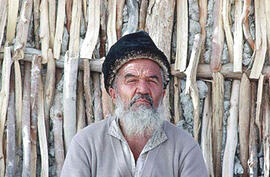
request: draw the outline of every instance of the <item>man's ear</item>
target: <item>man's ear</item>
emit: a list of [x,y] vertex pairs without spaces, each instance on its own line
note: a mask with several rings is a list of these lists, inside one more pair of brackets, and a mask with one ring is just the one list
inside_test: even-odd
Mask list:
[[116,90],[115,89],[111,87],[110,89],[109,87],[109,92],[111,97],[113,101],[114,102],[115,102],[116,96]]

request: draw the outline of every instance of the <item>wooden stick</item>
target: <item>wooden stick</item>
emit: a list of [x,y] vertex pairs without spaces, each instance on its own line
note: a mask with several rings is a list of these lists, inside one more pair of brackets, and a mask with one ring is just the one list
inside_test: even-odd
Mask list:
[[76,61],[79,57],[79,50],[80,34],[80,30],[81,12],[82,14],[81,10],[82,6],[81,5],[82,1],[80,0],[78,0],[73,2],[72,11],[72,18],[70,30],[69,48],[69,54],[71,58],[76,58]]
[[33,58],[31,73],[31,131],[30,129],[31,137],[31,173],[30,175],[35,177],[36,176],[37,162],[37,134],[38,114],[39,110],[38,109],[38,98],[40,86],[38,85],[40,84],[39,80],[41,69],[41,57],[35,55]]
[[11,74],[10,83],[9,100],[8,104],[7,121],[7,129],[6,127],[7,135],[7,141],[6,158],[6,162],[7,166],[6,167],[6,171],[5,176],[8,177],[13,177],[15,176],[16,164],[16,138],[15,119],[15,88],[14,83],[15,85],[14,75],[14,71],[12,71]]
[[255,47],[253,46],[255,46],[254,41],[250,32],[249,27],[249,17],[251,9],[251,0],[245,0],[244,3],[242,14],[242,18],[243,28],[244,35],[249,45],[254,52]]
[[178,77],[174,77],[174,124],[176,125],[182,118],[182,111],[180,103],[180,99],[179,99],[180,97],[181,83],[179,78]]
[[41,45],[42,63],[44,64],[48,62],[48,51],[50,43],[50,32],[49,25],[48,4],[48,0],[41,0],[40,9],[40,35]]
[[53,58],[53,54],[51,49],[49,49],[48,52],[48,56],[47,71],[45,85],[45,96],[44,112],[44,116],[46,128],[46,134],[48,138],[49,136],[49,117],[50,113],[49,112],[54,98],[55,88],[55,74],[56,70],[55,63],[55,59]]
[[185,94],[190,94],[191,98],[192,98],[193,108],[193,114],[194,120],[193,129],[194,139],[199,142],[200,124],[200,102],[198,89],[196,81],[196,73],[197,67],[198,66],[201,49],[201,41],[200,34],[196,34],[194,38],[194,42],[191,55],[190,61],[188,66],[185,72],[186,76],[186,87]]
[[[14,61],[15,75],[15,108],[16,126],[16,141],[17,149],[20,150],[21,150],[22,146],[22,103],[22,80],[21,73],[20,64],[18,60],[16,60]],[[21,158],[18,154],[16,162],[17,166],[19,166],[21,162]]]
[[213,15],[214,21],[213,31],[212,42],[212,49],[210,65],[211,65],[211,69],[214,73],[220,71],[221,69],[221,59],[223,50],[224,40],[224,34],[222,24],[222,4],[223,0],[216,0],[215,2]]
[[[41,55],[41,52],[38,50],[37,50],[30,48],[26,48],[25,51],[25,55],[23,59],[20,59],[23,61],[32,62],[33,56],[36,55]],[[89,60],[91,71],[97,72],[101,72],[102,68],[102,64],[104,60],[104,57],[101,58],[96,60],[94,60],[94,59],[90,61]],[[56,67],[60,68],[64,68],[64,56],[61,56],[60,59],[55,61],[56,63]],[[83,64],[82,60],[84,59],[79,59],[79,69],[82,70],[83,70]],[[2,59],[3,54],[0,54],[0,58],[1,61]],[[1,53],[2,51],[0,52]],[[13,58],[14,60],[14,57]]]
[[242,72],[242,64],[243,46],[243,36],[242,21],[241,17],[242,9],[242,1],[240,0],[236,0],[235,3],[235,24],[234,41],[234,47],[233,45],[234,51],[234,56],[233,54],[234,60],[233,58],[234,66],[234,72]]
[[57,15],[56,30],[55,32],[53,52],[54,52],[54,58],[59,59],[60,57],[61,48],[62,40],[64,29],[64,23],[66,14],[65,13],[65,0],[59,0],[58,2]]
[[[229,63],[228,64],[224,64],[221,69],[220,72],[225,78],[240,79],[241,79],[242,73],[234,73],[233,70],[233,64]],[[197,72],[197,76],[200,78],[212,78],[212,72],[210,68],[210,65],[206,64],[199,64],[198,67]],[[185,76],[185,74],[181,73],[178,71],[173,70],[174,66],[173,65],[171,66],[172,70],[172,75],[182,78],[186,77]],[[270,68],[269,66],[265,66],[263,69],[262,74],[266,75],[270,73]],[[246,70],[246,74],[249,76],[250,75],[250,71]],[[244,67],[243,71],[245,69]]]
[[65,60],[64,77],[64,88],[63,92],[65,101],[63,107],[64,105],[64,131],[65,147],[66,151],[67,151],[72,138],[76,133],[76,96],[77,78],[78,66],[79,50],[80,30],[81,6],[81,0],[78,0],[73,2],[72,13],[72,19],[70,31],[70,37],[69,50],[66,54]]
[[35,47],[38,49],[40,49],[40,40],[39,36],[40,38],[39,34],[40,22],[40,0],[33,0],[34,8],[33,6],[33,11],[34,25],[34,29],[35,43]]
[[17,27],[16,41],[14,45],[14,54],[13,58],[16,59],[20,59],[24,58],[24,53],[23,51],[26,45],[27,41],[28,30],[31,18],[32,10],[32,0],[24,0],[22,6],[20,13],[20,16],[19,21]]
[[4,176],[5,170],[5,166],[4,149],[3,151],[4,143],[4,132],[5,128],[6,116],[8,106],[10,81],[11,68],[13,61],[12,63],[11,55],[11,51],[9,47],[5,47],[4,59],[2,69],[2,86],[0,94],[0,108],[1,106],[0,115],[0,175],[1,177]]
[[72,2],[74,1],[70,0],[66,0],[66,5],[65,3],[66,7],[66,26],[69,33],[70,33],[71,20],[72,16]]
[[108,0],[108,15],[107,30],[108,44],[108,48],[109,50],[111,46],[117,41],[116,26],[116,0]]
[[250,125],[249,144],[249,157],[248,164],[250,177],[251,176],[257,177],[258,173],[258,139],[259,133],[257,128],[255,124],[255,120],[256,94],[256,84],[255,82],[251,82],[251,102]]
[[118,0],[118,1],[116,5],[116,27],[117,39],[119,39],[122,35],[122,31],[123,15],[122,17],[123,9],[125,4],[125,0]]
[[83,13],[83,17],[85,24],[85,26],[88,26],[87,12],[87,0],[83,0],[82,3]]
[[255,44],[256,50],[254,62],[251,71],[250,78],[257,79],[259,78],[262,71],[265,60],[267,47],[267,38],[266,33],[267,35],[266,26],[266,21],[265,7],[264,1],[254,0],[255,12],[255,23],[256,31],[256,42]]
[[221,171],[222,167],[221,160],[222,144],[223,134],[223,124],[224,104],[224,77],[218,71],[217,73],[213,73],[213,81],[212,88],[213,86],[212,96],[213,114],[212,127],[213,125],[212,140],[213,156],[214,172],[215,176],[221,176]]
[[88,59],[84,59],[83,62],[84,67],[83,78],[83,87],[85,99],[85,110],[87,118],[87,123],[88,125],[92,123],[94,119],[93,111],[92,100],[91,89],[90,84],[90,72],[89,61]]
[[123,32],[123,36],[127,34],[129,34],[135,32],[136,32],[136,31],[138,27],[138,14],[139,16],[138,12],[139,12],[137,0],[126,0],[127,9],[128,13],[128,20],[127,25]]
[[99,51],[100,57],[104,57],[106,52],[105,53],[106,37],[106,33],[107,29],[106,24],[106,14],[107,8],[106,4],[108,3],[103,2],[106,0],[99,0],[101,1],[100,5],[101,3],[100,20],[100,44]]
[[64,71],[64,82],[63,93],[64,97],[62,98],[66,101],[63,102],[64,114],[64,131],[65,147],[66,151],[67,151],[72,138],[76,133],[76,97],[77,77],[77,72],[78,62],[77,58],[71,58],[68,51],[66,54],[65,66]]
[[259,81],[258,86],[257,97],[256,108],[256,112],[255,123],[259,131],[259,142],[262,142],[262,126],[261,122],[262,110],[261,111],[262,107],[262,103],[263,91],[264,75],[261,75]]
[[[9,44],[11,44],[15,36],[16,25],[17,21],[18,12],[19,4],[19,0],[9,0],[8,3],[9,4],[8,7],[8,20],[6,34],[6,40],[7,40]],[[1,27],[1,23],[0,25]]]
[[23,148],[23,160],[22,177],[29,177],[30,175],[30,168],[31,162],[30,164],[31,154],[31,146],[30,127],[30,106],[31,82],[31,63],[27,62],[25,62],[24,65],[24,78],[23,106],[22,124],[22,128]]
[[77,113],[76,111],[77,115],[77,132],[78,132],[86,126],[85,115],[84,99],[83,92],[83,81],[82,76],[83,78],[82,74],[84,74],[80,71],[79,71],[77,80],[78,84],[77,93]]
[[223,161],[222,176],[225,177],[233,177],[234,175],[234,159],[237,145],[238,141],[238,135],[237,133],[238,129],[239,103],[240,80],[233,80],[232,86],[232,90],[230,104],[231,105],[230,110],[230,115],[227,122],[227,129],[226,144],[224,152]]
[[63,111],[62,98],[62,94],[60,91],[56,90],[54,102],[50,113],[53,123],[54,142],[55,155],[56,165],[56,172],[58,177],[60,176],[61,171],[64,161],[64,146],[62,130],[63,130],[63,114],[62,109]]
[[265,1],[265,11],[267,27],[266,26],[267,30],[267,37],[268,53],[268,60],[270,63],[270,46],[269,48],[270,44],[270,2],[266,0]]
[[[269,129],[270,123],[270,115],[269,94],[269,85],[266,85],[264,88],[264,94],[265,92],[264,99],[264,110],[263,119],[264,117],[263,124],[263,133],[264,157],[264,177],[266,177],[270,175],[269,173],[270,167],[270,127]],[[269,80],[269,77],[268,78]]]
[[145,24],[147,9],[149,2],[149,0],[142,0],[141,3],[139,14],[139,30],[144,30],[145,28]]
[[208,90],[207,95],[204,102],[203,116],[202,121],[201,141],[201,146],[203,155],[207,168],[209,176],[212,177],[214,176],[213,166],[212,147],[212,138],[211,134],[212,130],[212,114],[211,95],[211,86],[208,82]]
[[101,95],[101,91],[100,87],[101,83],[100,82],[100,74],[98,73],[93,73],[93,79],[94,91],[93,89],[94,93],[93,98],[94,104],[93,111],[94,109],[94,114],[95,122],[99,121],[103,119],[102,110]]
[[0,10],[0,48],[2,43],[2,42],[4,34],[6,24],[7,18],[8,2],[8,0],[1,0],[0,3],[1,3]]
[[199,0],[199,19],[201,30],[202,47],[201,51],[200,62],[200,63],[204,63],[204,57],[203,55],[205,51],[206,32],[207,15],[207,10],[208,4],[207,0]]
[[249,136],[250,118],[251,98],[251,85],[249,80],[246,74],[244,73],[243,73],[241,81],[240,89],[239,104],[239,136],[240,156],[240,161],[244,171],[242,176],[247,177],[248,175],[248,160],[249,148],[248,150],[249,142]]
[[56,19],[56,0],[49,0],[48,2],[49,8],[48,12],[49,12],[49,21],[50,41],[49,46],[52,50],[54,46],[55,27]]
[[178,0],[177,3],[177,46],[176,53],[175,70],[179,70],[181,72],[185,71],[187,63],[187,59],[188,43],[188,4],[187,0]]
[[38,86],[39,84],[38,102],[38,122],[37,120],[38,126],[38,133],[39,143],[41,158],[41,167],[40,176],[43,177],[47,177],[49,176],[49,172],[48,147],[46,131],[45,119],[44,106],[44,101],[45,103],[44,96],[44,87],[42,81],[41,75],[39,75],[38,82],[39,82]]
[[88,25],[87,29],[86,36],[82,44],[80,52],[80,57],[82,58],[86,58],[91,59],[92,57],[93,52],[97,43],[99,33],[100,21],[100,0],[94,0],[94,2],[91,0],[89,0],[88,13],[89,11],[88,20]]
[[225,35],[228,48],[228,52],[230,61],[232,64],[234,60],[234,42],[231,30],[230,13],[231,15],[231,1],[229,0],[223,0],[223,8],[222,13],[224,28]]

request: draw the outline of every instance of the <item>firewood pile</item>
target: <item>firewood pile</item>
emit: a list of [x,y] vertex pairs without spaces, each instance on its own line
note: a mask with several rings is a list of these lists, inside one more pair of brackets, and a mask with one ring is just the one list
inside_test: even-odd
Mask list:
[[108,50],[121,36],[140,30],[146,30],[157,45],[165,54],[171,64],[173,77],[164,99],[164,103],[171,122],[189,131],[200,144],[210,177],[259,176],[269,177],[270,170],[270,1],[264,0],[127,0],[0,0],[0,148],[0,177],[29,176],[59,176],[72,137],[85,126],[103,119],[114,110],[112,102],[104,87],[101,66]]

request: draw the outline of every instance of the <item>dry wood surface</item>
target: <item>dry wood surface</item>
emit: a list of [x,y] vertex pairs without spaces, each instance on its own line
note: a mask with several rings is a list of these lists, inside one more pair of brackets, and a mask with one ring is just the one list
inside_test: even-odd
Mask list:
[[177,3],[177,46],[176,53],[175,70],[179,70],[181,72],[185,71],[187,63],[188,37],[188,4],[187,0],[178,0]]
[[4,135],[6,119],[8,104],[9,99],[10,83],[11,67],[13,63],[11,57],[11,51],[10,47],[6,46],[5,49],[3,65],[2,70],[2,78],[3,76],[2,82],[2,86],[0,94],[0,108],[1,106],[0,115],[0,176],[4,176],[5,172],[5,166],[4,147]]
[[240,159],[244,172],[243,171],[243,176],[247,177],[248,175],[248,164],[249,144],[249,135],[250,119],[251,99],[251,84],[245,72],[242,76],[241,80],[239,102],[239,135],[240,155]]
[[[179,0],[0,0],[0,148],[0,177],[9,176],[33,177],[38,176],[60,176],[66,152],[73,136],[85,126],[103,119],[109,114],[113,114],[114,106],[104,87],[102,69],[104,59],[111,46],[122,36],[142,29],[149,33],[158,48],[162,50],[168,59],[172,73],[172,77],[163,101],[166,116],[176,125],[191,132],[201,146],[209,176],[250,176],[254,177],[269,176],[269,115],[270,37],[270,2],[266,0],[201,0],[195,1]],[[184,88],[192,97],[184,95]],[[192,105],[187,110],[185,105]],[[227,124],[222,123],[226,120]]]
[[233,177],[234,171],[234,158],[238,141],[238,137],[237,133],[238,129],[239,103],[240,80],[233,80],[232,86],[232,90],[230,102],[231,107],[230,108],[230,116],[228,117],[227,124],[226,147],[225,145],[225,147],[223,159],[222,174],[223,177]]
[[212,125],[212,142],[213,154],[214,174],[216,176],[221,176],[222,168],[221,156],[222,146],[222,142],[223,134],[222,130],[223,126],[224,103],[224,77],[218,71],[217,73],[213,73],[212,95],[213,116]]

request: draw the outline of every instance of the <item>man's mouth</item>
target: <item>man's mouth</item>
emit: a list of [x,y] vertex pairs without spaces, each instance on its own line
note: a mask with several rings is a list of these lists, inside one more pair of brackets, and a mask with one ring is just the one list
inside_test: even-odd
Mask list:
[[150,101],[147,99],[139,99],[135,101],[135,102],[139,103],[137,102],[147,103],[151,105],[151,101]]
[[130,108],[133,104],[138,103],[145,104],[149,104],[152,108],[153,104],[153,102],[151,96],[149,95],[135,95],[131,101],[130,104]]

